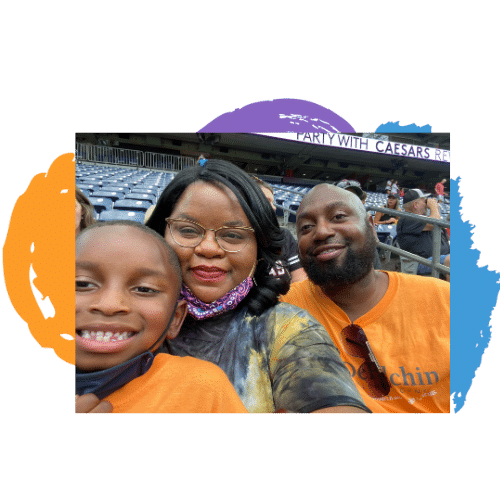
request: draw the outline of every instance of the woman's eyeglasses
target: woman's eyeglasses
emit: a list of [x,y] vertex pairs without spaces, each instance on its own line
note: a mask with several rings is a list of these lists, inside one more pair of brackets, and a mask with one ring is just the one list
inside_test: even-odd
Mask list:
[[374,355],[367,338],[362,328],[354,324],[352,324],[345,327],[341,332],[342,341],[346,352],[351,356],[363,358],[365,361],[359,368],[357,381],[369,396],[376,398],[382,397],[389,394],[391,386],[386,374],[381,368]]
[[179,219],[167,218],[166,221],[169,227],[171,235],[176,244],[183,247],[193,248],[199,245],[203,240],[207,231],[213,231],[217,242],[222,249],[228,252],[238,252],[244,249],[250,240],[250,233],[255,231],[250,227],[237,227],[223,226],[217,229],[207,229],[199,224],[190,221]]

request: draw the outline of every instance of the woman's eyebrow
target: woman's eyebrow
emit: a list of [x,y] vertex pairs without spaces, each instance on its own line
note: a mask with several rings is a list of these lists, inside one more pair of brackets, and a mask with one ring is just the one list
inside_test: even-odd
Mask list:
[[[226,222],[219,227],[223,227],[226,226],[239,227],[248,227],[246,223],[244,221],[238,220],[234,220],[236,221],[230,221]],[[186,213],[181,213],[174,219],[184,219],[200,224],[199,220],[194,217],[193,216]]]

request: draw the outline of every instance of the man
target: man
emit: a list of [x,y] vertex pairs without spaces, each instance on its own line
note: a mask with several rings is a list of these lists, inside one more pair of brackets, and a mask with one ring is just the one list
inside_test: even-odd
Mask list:
[[[420,222],[401,217],[398,222],[397,227],[397,236],[400,248],[407,251],[426,258],[432,261],[432,235],[433,223]],[[429,198],[430,194],[424,194],[420,189],[410,189],[405,194],[403,201],[403,205],[405,212],[413,213],[419,215],[425,215],[429,208],[429,218],[441,219],[438,203],[435,199]],[[440,256],[440,263],[450,268],[450,247],[444,229],[441,233]],[[431,268],[419,263],[417,270],[417,274],[431,274]],[[449,274],[447,278],[449,281]]]
[[435,192],[437,196],[437,200],[439,204],[440,203],[444,202],[444,194],[445,196],[444,185],[447,181],[445,177],[441,182],[438,182],[435,186]]
[[[291,278],[291,283],[308,278],[299,260],[297,243],[291,232],[286,228],[282,228],[286,241],[284,247],[282,248],[281,259],[277,262],[277,266],[270,270],[270,274],[280,277],[284,275],[288,272]],[[258,178],[259,177],[252,176],[259,186],[275,212],[276,212],[276,207],[274,203],[274,192],[272,186]]]
[[307,280],[292,284],[290,292],[282,300],[306,309],[326,328],[338,349],[368,407],[374,412],[449,412],[450,390],[449,328],[450,308],[450,283],[437,279],[399,273],[373,270],[373,262],[377,241],[374,225],[368,218],[362,203],[355,195],[332,185],[322,184],[313,188],[303,199],[297,213],[297,232],[300,260],[308,276]]

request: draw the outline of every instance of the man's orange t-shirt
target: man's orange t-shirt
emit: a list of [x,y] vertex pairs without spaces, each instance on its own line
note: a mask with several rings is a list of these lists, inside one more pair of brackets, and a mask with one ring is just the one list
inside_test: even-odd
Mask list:
[[282,300],[308,310],[326,329],[337,347],[366,405],[374,412],[450,412],[450,287],[448,282],[432,278],[387,271],[389,278],[389,287],[381,301],[367,313],[354,322],[364,330],[376,358],[385,371],[391,385],[390,393],[384,397],[375,399],[366,394],[357,380],[368,375],[363,371],[358,371],[364,360],[345,354],[340,335],[341,330],[351,322],[346,314],[315,285],[309,280],[293,283],[289,293],[283,296]]
[[190,357],[179,357],[161,353],[156,356],[150,369],[143,375],[135,379],[104,399],[112,404],[114,413],[246,413],[247,411],[225,373],[217,365]]

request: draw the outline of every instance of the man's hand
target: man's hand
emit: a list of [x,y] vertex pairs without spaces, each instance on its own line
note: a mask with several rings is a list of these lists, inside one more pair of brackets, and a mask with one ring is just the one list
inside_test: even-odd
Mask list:
[[76,395],[76,413],[111,413],[113,410],[111,403],[105,400],[101,401],[93,394],[89,393],[81,396]]
[[434,208],[438,210],[438,203],[436,199],[434,198],[427,198],[427,207],[432,211],[433,207]]

